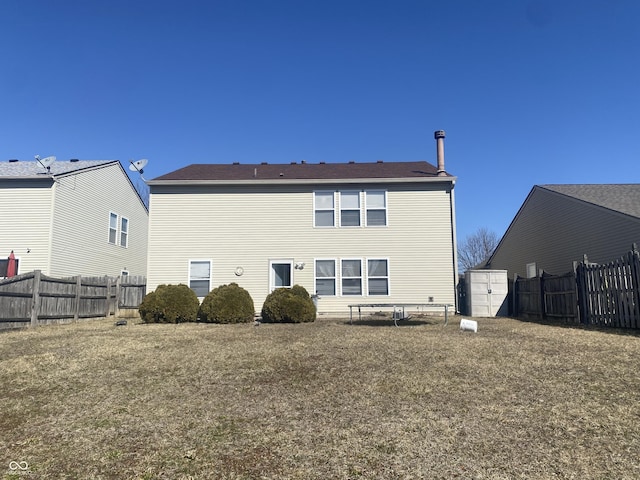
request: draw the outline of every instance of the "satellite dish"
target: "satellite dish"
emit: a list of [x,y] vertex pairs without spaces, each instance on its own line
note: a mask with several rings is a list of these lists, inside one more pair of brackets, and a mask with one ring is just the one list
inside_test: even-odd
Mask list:
[[130,170],[139,172],[141,175],[143,172],[143,168],[147,165],[148,161],[147,159],[141,159],[134,162],[135,161],[130,161],[131,165],[129,167]]
[[141,159],[134,162],[135,161],[130,161],[130,165],[129,168],[131,171],[138,172],[143,181],[146,182],[146,180],[143,176],[143,170],[146,165],[147,165],[148,161],[147,159]]
[[46,158],[41,159],[39,155],[36,155],[35,158],[38,163],[49,172],[50,170],[51,165],[56,161],[56,157],[54,156],[44,157]]

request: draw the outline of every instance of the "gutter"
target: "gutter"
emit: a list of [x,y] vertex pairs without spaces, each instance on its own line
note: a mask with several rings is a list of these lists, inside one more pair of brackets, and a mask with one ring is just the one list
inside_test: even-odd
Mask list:
[[239,180],[150,180],[146,182],[150,186],[188,186],[217,185],[221,186],[240,185],[268,185],[272,186],[283,185],[311,185],[326,184],[347,183],[368,184],[387,183],[385,184],[414,183],[448,183],[455,184],[457,177],[453,176],[443,177],[435,177],[415,178],[411,177],[401,178],[355,178],[351,179],[345,178],[321,179],[263,179],[257,180],[253,179]]

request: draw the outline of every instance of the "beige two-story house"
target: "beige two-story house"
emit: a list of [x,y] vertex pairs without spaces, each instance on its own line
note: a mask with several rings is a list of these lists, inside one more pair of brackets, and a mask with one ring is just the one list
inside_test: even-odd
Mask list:
[[190,165],[150,181],[150,220],[148,266],[148,292],[162,284],[187,284],[202,298],[215,287],[234,282],[248,290],[259,311],[267,295],[275,288],[301,285],[316,296],[319,314],[345,314],[352,303],[444,303],[455,305],[457,275],[454,194],[455,177],[425,161],[405,162],[381,162],[369,163],[211,164]]

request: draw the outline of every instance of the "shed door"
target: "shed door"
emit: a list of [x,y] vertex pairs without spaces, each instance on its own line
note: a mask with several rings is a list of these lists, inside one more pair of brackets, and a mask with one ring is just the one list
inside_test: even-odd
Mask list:
[[470,277],[470,294],[469,299],[471,316],[486,317],[493,317],[499,314],[506,315],[506,299],[508,291],[507,271],[472,271]]

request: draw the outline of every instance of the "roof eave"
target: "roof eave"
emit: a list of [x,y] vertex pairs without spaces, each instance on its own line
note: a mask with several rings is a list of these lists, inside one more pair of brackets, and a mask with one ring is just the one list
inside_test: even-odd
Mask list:
[[361,184],[382,183],[455,183],[457,177],[453,176],[439,176],[437,177],[413,177],[391,178],[346,178],[324,179],[254,179],[232,180],[150,180],[146,182],[150,186],[176,186],[199,185],[302,185],[332,184],[341,183],[357,183]]

